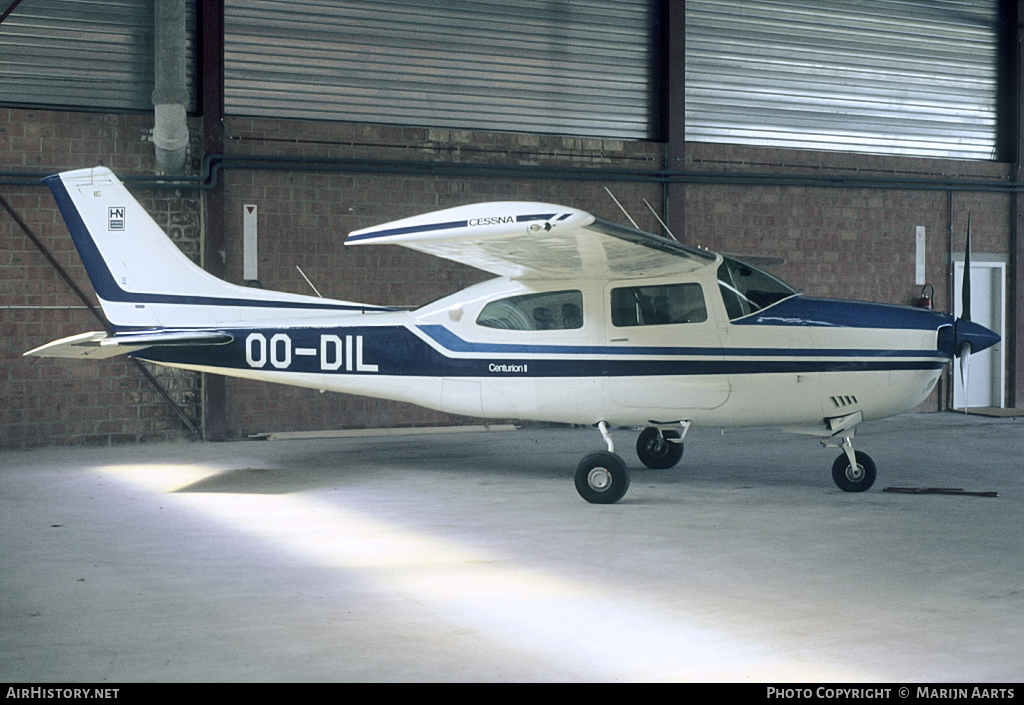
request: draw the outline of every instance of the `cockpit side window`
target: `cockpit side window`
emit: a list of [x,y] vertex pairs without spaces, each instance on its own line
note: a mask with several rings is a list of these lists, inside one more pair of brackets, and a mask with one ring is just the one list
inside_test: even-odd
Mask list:
[[478,316],[476,322],[480,326],[497,329],[527,331],[580,329],[583,325],[583,299],[581,291],[575,290],[520,295],[492,301],[485,305]]
[[742,317],[767,307],[790,296],[797,294],[795,290],[776,278],[745,263],[726,257],[718,270],[719,285],[730,320]]
[[703,322],[709,318],[701,286],[697,283],[686,284],[654,285],[613,289],[611,293],[611,315],[613,325],[617,327],[642,326]]

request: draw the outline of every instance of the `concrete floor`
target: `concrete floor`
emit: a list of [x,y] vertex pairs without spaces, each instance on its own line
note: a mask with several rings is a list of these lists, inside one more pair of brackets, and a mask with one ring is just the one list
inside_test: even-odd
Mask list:
[[[636,433],[620,430],[613,435],[634,472],[631,490],[616,506],[587,505],[576,493],[570,476],[580,456],[603,445],[596,430],[551,428],[471,434],[7,451],[0,452],[0,682],[327,681],[608,681],[667,680],[749,682],[1019,682],[1024,674],[1024,477],[1021,450],[1024,420],[921,414],[863,425],[855,445],[875,457],[880,477],[868,494],[845,494],[834,486],[828,473],[837,450],[822,450],[815,439],[766,430],[692,429],[682,464],[671,472],[641,469],[632,451]],[[999,497],[885,494],[885,486],[951,487],[999,491]]]

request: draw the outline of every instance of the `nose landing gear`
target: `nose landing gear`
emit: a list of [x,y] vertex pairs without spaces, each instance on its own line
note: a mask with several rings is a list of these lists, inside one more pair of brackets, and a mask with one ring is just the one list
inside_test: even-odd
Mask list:
[[842,490],[846,492],[863,492],[868,490],[873,484],[876,478],[876,466],[872,458],[864,452],[854,450],[852,444],[853,428],[848,435],[843,435],[840,442],[836,443],[834,438],[822,439],[822,446],[827,447],[839,447],[844,451],[835,461],[832,468],[832,477],[835,484]]

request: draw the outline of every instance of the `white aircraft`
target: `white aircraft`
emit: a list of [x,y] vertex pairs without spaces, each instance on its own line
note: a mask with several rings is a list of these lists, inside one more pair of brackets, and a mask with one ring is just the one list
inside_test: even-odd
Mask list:
[[44,345],[25,355],[98,359],[124,353],[166,366],[402,401],[466,416],[595,425],[608,448],[585,456],[575,471],[576,490],[590,503],[613,503],[626,493],[631,475],[615,450],[608,428],[644,426],[636,445],[640,461],[651,468],[671,468],[682,458],[684,436],[692,424],[715,426],[773,425],[821,437],[823,444],[843,449],[831,470],[835,483],[846,492],[867,491],[877,475],[874,461],[851,444],[858,424],[911,410],[928,397],[947,362],[997,343],[1000,337],[981,325],[925,309],[804,297],[779,280],[740,261],[614,223],[570,207],[540,203],[498,202],[458,207],[351,232],[346,246],[398,244],[491,272],[499,276],[412,311],[235,286],[209,275],[184,256],[108,169],[100,167],[57,174],[47,179],[114,333],[88,332]]

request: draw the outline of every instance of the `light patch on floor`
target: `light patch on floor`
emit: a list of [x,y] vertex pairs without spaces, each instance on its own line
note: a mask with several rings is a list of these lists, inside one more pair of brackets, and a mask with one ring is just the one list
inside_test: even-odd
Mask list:
[[588,584],[507,562],[481,548],[461,544],[382,521],[364,512],[300,493],[261,494],[195,491],[224,470],[198,465],[133,464],[98,468],[100,473],[155,493],[182,510],[193,510],[321,567],[357,571],[433,616],[492,643],[555,662],[587,679],[645,681],[658,680],[784,682],[883,680],[860,670],[852,673],[835,664],[817,663],[773,652],[770,644],[758,644],[710,626],[701,616],[641,603],[637,598],[598,584]]

